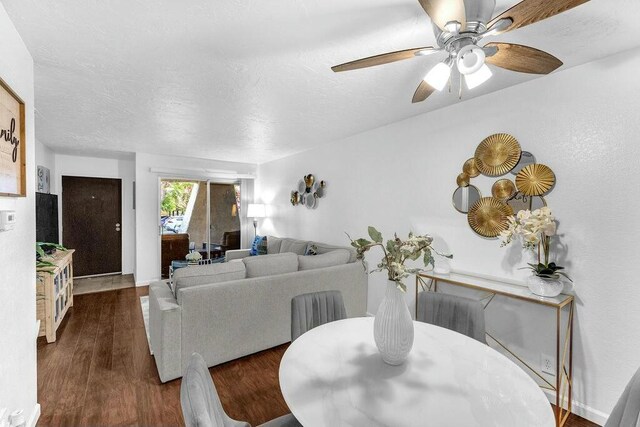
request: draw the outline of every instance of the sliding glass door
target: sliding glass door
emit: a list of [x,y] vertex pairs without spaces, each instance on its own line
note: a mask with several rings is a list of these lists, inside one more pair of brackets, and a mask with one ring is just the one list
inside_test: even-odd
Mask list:
[[161,188],[160,201],[161,258],[162,278],[169,277],[170,269],[185,265],[188,253],[199,253],[201,258],[210,262],[222,262],[227,250],[240,248],[241,233],[240,218],[240,185],[236,183],[224,183],[178,179],[162,179],[160,183]]

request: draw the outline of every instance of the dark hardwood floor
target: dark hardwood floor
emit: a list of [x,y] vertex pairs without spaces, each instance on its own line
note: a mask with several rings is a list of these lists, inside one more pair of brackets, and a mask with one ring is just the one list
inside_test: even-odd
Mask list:
[[[123,289],[74,297],[74,305],[58,331],[58,341],[48,345],[42,337],[38,341],[38,400],[41,405],[40,426],[92,426],[123,425],[168,426],[183,425],[180,403],[180,379],[162,385],[156,370],[154,358],[149,353],[139,301],[139,297],[148,293],[148,288]],[[278,380],[279,361],[288,346],[284,345],[215,367],[210,369],[225,409],[231,417],[257,425],[289,412],[280,392]],[[566,425],[570,427],[590,427],[596,425],[573,415]]]

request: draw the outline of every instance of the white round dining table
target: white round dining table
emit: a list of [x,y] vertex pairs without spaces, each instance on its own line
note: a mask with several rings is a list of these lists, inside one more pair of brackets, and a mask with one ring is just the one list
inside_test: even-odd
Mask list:
[[308,331],[291,344],[282,358],[279,373],[280,386],[287,405],[298,420],[304,427],[375,426],[411,427],[420,426],[449,427],[493,426],[508,427],[555,427],[555,419],[550,403],[534,380],[508,358],[486,345],[459,333],[421,322],[414,322],[415,335],[413,348],[406,362],[399,366],[391,366],[384,363],[376,347],[373,337],[373,317],[348,319],[329,323]]

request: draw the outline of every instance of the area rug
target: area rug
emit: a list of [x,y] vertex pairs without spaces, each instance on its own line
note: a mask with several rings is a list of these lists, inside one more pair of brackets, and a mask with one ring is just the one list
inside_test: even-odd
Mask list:
[[149,324],[149,296],[140,296],[140,304],[142,312],[145,330],[149,348],[150,354],[153,354],[150,341]]

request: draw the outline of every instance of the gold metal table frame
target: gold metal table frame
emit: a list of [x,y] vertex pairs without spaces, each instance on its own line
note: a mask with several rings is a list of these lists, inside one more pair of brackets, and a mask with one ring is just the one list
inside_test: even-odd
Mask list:
[[[547,298],[534,295],[526,287],[459,273],[453,273],[446,275],[424,272],[416,275],[416,288],[415,292],[416,304],[415,314],[417,318],[418,308],[418,290],[436,292],[440,282],[488,293],[481,298],[486,309],[497,295],[520,300],[549,307],[556,310],[556,367],[555,384],[551,383],[537,370],[488,332],[485,334],[500,347],[517,360],[542,381],[537,381],[541,388],[554,391],[556,396],[554,410],[557,427],[564,426],[572,410],[572,369],[574,296],[562,294],[557,297]],[[566,328],[562,323],[562,311],[567,311]],[[565,331],[563,339],[561,339],[563,330]]]

